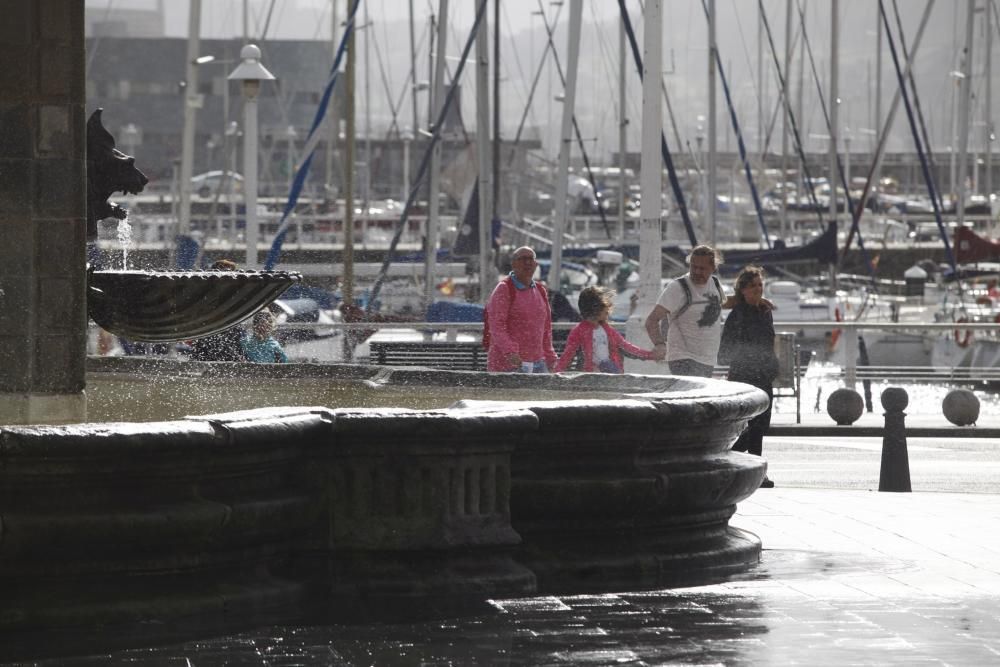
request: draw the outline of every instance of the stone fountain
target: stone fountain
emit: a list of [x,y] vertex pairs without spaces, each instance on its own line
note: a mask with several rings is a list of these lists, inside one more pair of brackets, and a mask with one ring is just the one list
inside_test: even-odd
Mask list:
[[[758,488],[767,463],[728,449],[748,419],[767,406],[764,393],[746,385],[694,378],[621,376],[524,376],[351,366],[227,364],[129,358],[85,359],[87,301],[96,320],[147,340],[164,340],[221,327],[223,302],[251,310],[263,287],[250,277],[165,280],[177,290],[154,288],[146,277],[99,275],[86,269],[83,2],[49,12],[47,3],[12,3],[5,17],[9,71],[25,74],[0,80],[0,221],[6,233],[0,270],[5,363],[0,368],[0,583],[5,595],[0,621],[0,659],[72,653],[228,631],[269,620],[378,617],[410,607],[429,614],[479,607],[488,597],[694,584],[744,570],[759,560],[760,541],[727,523],[737,503]],[[235,286],[232,299],[197,298],[213,282]],[[189,309],[162,306],[165,298],[195,304]]]

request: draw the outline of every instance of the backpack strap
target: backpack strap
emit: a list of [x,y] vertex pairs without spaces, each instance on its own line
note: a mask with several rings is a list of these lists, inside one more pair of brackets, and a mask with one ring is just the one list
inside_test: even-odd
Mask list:
[[[685,277],[682,276],[677,279],[681,285],[685,296],[685,303],[677,312],[674,317],[679,317],[691,306],[693,299],[691,288]],[[713,273],[711,278],[719,295],[720,303],[724,303],[726,298],[721,282],[718,276]]]
[[691,288],[684,276],[682,276],[677,279],[683,290],[685,298],[685,302],[673,317],[675,318],[680,317],[691,305],[693,300]]
[[719,277],[714,273],[710,276],[713,280],[719,295],[720,299],[720,303],[724,303],[726,299],[724,290],[721,284]]

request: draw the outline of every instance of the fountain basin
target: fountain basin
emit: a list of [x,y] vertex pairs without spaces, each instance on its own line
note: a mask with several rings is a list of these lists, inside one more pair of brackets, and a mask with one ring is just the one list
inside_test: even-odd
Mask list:
[[[747,385],[691,378],[587,375],[527,376],[349,366],[226,364],[130,359],[89,359],[87,391],[95,411],[109,411],[112,403],[132,418],[146,404],[145,421],[3,428],[0,481],[0,583],[6,591],[0,633],[27,637],[59,627],[90,637],[97,625],[140,642],[143,632],[170,628],[182,635],[237,628],[269,615],[286,620],[314,613],[384,614],[403,605],[432,601],[483,602],[489,597],[654,587],[714,580],[758,562],[760,540],[727,524],[736,504],[757,489],[767,467],[762,459],[728,450],[747,420],[766,406],[765,394]],[[323,388],[339,407],[282,407],[291,398],[309,406],[309,391]],[[223,386],[265,407],[230,412]],[[158,399],[175,392],[186,396],[180,404]]]
[[265,271],[136,271],[89,270],[88,275],[88,309],[91,318],[105,330],[131,340],[143,342],[168,342],[201,337],[220,332],[249,317],[279,296],[302,277],[298,273]]

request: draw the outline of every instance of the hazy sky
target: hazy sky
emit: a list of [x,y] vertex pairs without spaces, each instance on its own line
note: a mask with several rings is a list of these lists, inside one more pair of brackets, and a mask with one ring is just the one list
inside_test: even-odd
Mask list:
[[[259,35],[265,25],[268,12],[272,6],[268,36],[281,39],[329,39],[333,4],[342,20],[349,0],[202,0],[202,35],[208,37],[230,37],[242,35],[244,3],[249,8],[250,35]],[[538,10],[539,0],[502,0],[502,22],[505,29],[522,30],[530,27],[533,21],[532,12]],[[405,20],[408,16],[409,0],[363,0],[359,12],[367,10],[372,19]],[[167,36],[186,37],[189,3],[182,0],[163,0]],[[585,15],[590,20],[603,20],[618,16],[617,0],[585,0]],[[449,15],[457,29],[471,25],[475,7],[473,0],[450,0]],[[131,8],[156,9],[158,0],[86,0],[86,6],[94,8]],[[437,12],[438,0],[413,0],[415,20],[422,23],[431,11]],[[542,0],[542,7],[554,13],[555,9],[549,0]],[[489,21],[493,16],[493,0],[488,0]],[[628,4],[638,7],[636,0],[630,0]]]
[[[528,125],[539,128],[550,154],[558,147],[559,104],[553,101],[562,90],[550,56],[544,63],[537,94],[529,108],[525,100],[547,44],[536,0],[502,0],[501,76],[503,83],[503,134],[510,137],[525,107],[529,109]],[[759,30],[757,2],[750,0],[716,0],[719,50],[748,146],[756,150],[779,106],[775,69],[767,40]],[[706,123],[708,55],[705,18],[700,0],[664,0],[664,79],[674,116],[663,123],[669,138],[692,150]],[[582,135],[598,156],[609,156],[617,147],[618,106],[618,2],[614,0],[583,0],[584,18],[576,112]],[[842,137],[850,133],[855,151],[871,147],[875,126],[877,4],[872,0],[840,0],[840,121]],[[948,73],[960,68],[967,2],[937,2],[915,66],[924,115],[937,151],[954,142],[957,79]],[[829,96],[831,1],[797,0],[794,5],[804,7],[811,60],[804,58],[797,15],[794,22],[793,43],[797,45],[788,79],[801,111],[798,122],[807,150],[822,151],[827,132],[818,90]],[[388,97],[380,80],[381,69],[394,98],[405,88],[409,67],[408,0],[362,0],[374,29],[360,31],[362,57],[369,31],[373,40],[370,56],[372,123],[376,132],[389,124]],[[331,0],[248,0],[250,36],[257,41],[267,24],[266,39],[330,39]],[[242,37],[243,0],[202,0],[202,37]],[[449,0],[449,54],[452,67],[468,35],[476,3],[472,0]],[[984,132],[984,68],[982,58],[986,22],[979,20],[975,32],[973,145]],[[428,16],[438,8],[438,0],[413,0],[418,48],[418,78],[426,80]],[[635,150],[640,125],[641,89],[629,53],[626,106],[631,150]],[[168,36],[186,37],[189,3],[182,0],[159,0],[163,4]],[[779,60],[783,60],[786,0],[764,0]],[[560,16],[554,39],[565,67],[567,2],[559,6],[542,1],[549,22]],[[926,0],[898,0],[904,32],[911,43]],[[721,87],[718,92],[718,138],[722,150],[736,150]],[[912,141],[904,112],[899,112],[889,150],[912,150]],[[884,43],[882,68],[884,113],[895,90],[896,74]],[[86,0],[90,8],[157,8],[158,0]],[[626,0],[627,5],[642,42],[639,0]],[[473,94],[463,95],[463,112],[469,124],[474,125]],[[781,122],[771,126],[772,150],[780,146]],[[994,90],[1000,91],[999,66],[993,70]],[[347,0],[335,2],[341,19],[346,12]],[[472,72],[468,67],[462,83],[471,90]],[[757,66],[762,56],[763,83]],[[492,21],[494,0],[487,5]]]

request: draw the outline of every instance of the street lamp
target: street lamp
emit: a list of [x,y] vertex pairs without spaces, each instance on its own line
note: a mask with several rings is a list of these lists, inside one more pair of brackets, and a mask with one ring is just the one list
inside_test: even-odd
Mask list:
[[257,99],[262,81],[276,79],[260,62],[261,52],[257,45],[249,44],[240,49],[241,64],[228,76],[229,80],[242,81],[243,94],[245,98],[244,131],[244,177],[246,266],[249,270],[258,268],[257,243],[258,233],[257,210],[258,132]]

